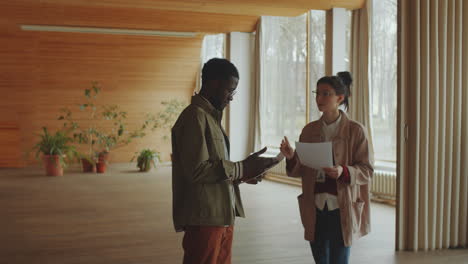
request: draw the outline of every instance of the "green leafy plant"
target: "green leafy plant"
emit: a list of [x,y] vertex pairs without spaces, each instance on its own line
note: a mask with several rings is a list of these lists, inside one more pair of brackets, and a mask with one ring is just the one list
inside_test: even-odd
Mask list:
[[131,161],[132,163],[136,157],[137,161],[137,167],[141,170],[139,171],[144,171],[146,172],[150,170],[152,164],[155,168],[156,166],[156,161],[159,161],[159,153],[153,150],[147,149],[143,149],[143,150],[139,152],[135,152],[135,154]]
[[79,113],[86,117],[76,118],[76,114],[69,108],[64,108],[60,109],[60,115],[58,119],[63,121],[63,127],[73,135],[74,142],[86,146],[86,153],[81,153],[81,157],[91,163],[94,164],[113,149],[119,148],[128,145],[135,139],[144,137],[149,132],[153,132],[158,129],[162,131],[163,139],[168,139],[168,131],[186,104],[176,99],[161,102],[163,109],[156,114],[148,113],[142,114],[143,120],[141,124],[135,129],[130,129],[127,120],[127,112],[122,110],[118,105],[106,104],[98,104],[98,97],[102,90],[97,82],[93,82],[91,88],[84,90],[84,101],[78,105]]
[[57,155],[59,162],[62,167],[66,167],[67,163],[65,162],[74,159],[78,154],[74,146],[70,145],[73,141],[73,139],[67,135],[66,131],[56,131],[55,134],[51,134],[46,127],[43,127],[43,133],[38,135],[40,138],[39,142],[33,146],[32,150],[36,151],[35,155],[38,160],[41,153],[44,155]]
[[[158,113],[157,118],[158,127],[165,131],[170,130],[170,129],[173,125],[175,121],[187,104],[185,102],[175,99],[170,99],[172,100],[160,102],[164,107],[162,111]],[[170,133],[163,133],[163,139],[167,140],[169,138],[168,135]]]
[[85,89],[84,94],[85,98],[84,102],[78,105],[80,112],[86,113],[85,125],[83,125],[83,121],[79,121],[74,118],[72,110],[68,108],[64,108],[60,110],[61,114],[58,119],[64,121],[63,127],[72,132],[73,136],[74,142],[88,146],[85,154],[80,155],[85,159],[94,164],[99,159],[97,158],[113,149],[127,145],[135,138],[140,138],[146,135],[146,130],[155,130],[158,126],[155,118],[148,114],[139,129],[129,130],[126,121],[128,112],[122,111],[118,105],[98,105],[97,98],[101,91],[99,84],[94,82],[91,89]]

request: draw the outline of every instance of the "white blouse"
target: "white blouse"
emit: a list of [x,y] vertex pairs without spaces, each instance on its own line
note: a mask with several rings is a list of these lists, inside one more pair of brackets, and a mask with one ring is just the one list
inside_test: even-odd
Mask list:
[[[318,209],[323,210],[325,206],[326,203],[329,211],[334,210],[338,208],[338,201],[337,196],[332,194],[326,193],[317,193],[319,194],[315,194],[315,204]],[[324,121],[322,125],[322,130],[323,134],[325,137],[325,141],[332,141],[332,139],[336,136],[339,123],[340,123],[341,117],[341,113],[337,120],[330,124],[326,124]],[[317,177],[328,177],[326,176],[325,176],[323,171],[320,171]]]

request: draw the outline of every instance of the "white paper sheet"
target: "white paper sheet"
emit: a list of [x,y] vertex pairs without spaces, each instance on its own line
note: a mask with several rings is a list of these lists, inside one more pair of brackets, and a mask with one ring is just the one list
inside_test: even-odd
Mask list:
[[296,142],[296,151],[302,164],[308,167],[316,169],[321,170],[322,167],[333,167],[332,142],[308,143]]

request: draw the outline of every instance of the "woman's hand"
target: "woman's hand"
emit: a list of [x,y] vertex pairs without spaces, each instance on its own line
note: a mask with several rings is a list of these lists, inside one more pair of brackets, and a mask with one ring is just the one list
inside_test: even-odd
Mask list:
[[286,136],[285,136],[281,143],[280,148],[281,153],[289,160],[293,158],[294,156],[294,149],[291,147],[289,142]]
[[333,167],[330,167],[322,168],[326,175],[330,178],[336,180],[340,177],[343,171],[343,167],[341,165],[337,165]]

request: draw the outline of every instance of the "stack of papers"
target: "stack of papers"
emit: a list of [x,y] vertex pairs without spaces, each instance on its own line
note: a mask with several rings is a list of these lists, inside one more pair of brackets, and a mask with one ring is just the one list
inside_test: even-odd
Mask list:
[[301,164],[311,168],[320,170],[324,167],[333,167],[332,142],[308,143],[296,142],[296,151],[299,157]]

